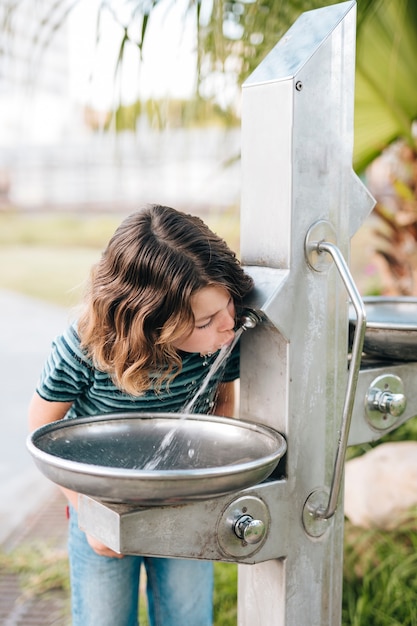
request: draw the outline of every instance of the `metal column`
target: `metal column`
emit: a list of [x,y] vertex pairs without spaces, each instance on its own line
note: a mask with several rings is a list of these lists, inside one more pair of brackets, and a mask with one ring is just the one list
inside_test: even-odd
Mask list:
[[241,417],[267,424],[285,434],[288,442],[286,480],[275,493],[277,498],[286,505],[270,528],[281,558],[251,565],[239,565],[239,626],[337,626],[341,621],[342,562],[343,558],[343,505],[339,505],[335,514],[328,519],[319,519],[308,512],[327,505],[338,443],[347,382],[348,296],[334,265],[329,258],[317,272],[306,259],[306,239],[311,230],[318,239],[332,240],[347,259],[350,239],[373,206],[373,200],[352,170],[356,3],[351,1],[304,13],[243,85],[241,251],[243,263],[250,268],[259,292],[259,302],[264,301],[263,283],[276,280],[276,291],[261,307],[272,323],[259,326],[243,344],[241,380]]

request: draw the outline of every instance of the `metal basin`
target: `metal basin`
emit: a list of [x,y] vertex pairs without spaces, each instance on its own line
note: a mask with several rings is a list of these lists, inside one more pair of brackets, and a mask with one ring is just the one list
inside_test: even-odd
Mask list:
[[[405,297],[367,297],[363,299],[367,314],[367,324],[364,343],[364,352],[368,354],[391,360],[402,361],[417,361],[417,298]],[[352,329],[356,322],[353,309],[350,313],[350,324]]]
[[45,476],[57,484],[108,502],[154,505],[178,503],[215,497],[252,486],[266,479],[274,469],[287,449],[285,439],[274,430],[254,423],[214,416],[173,414],[126,413],[62,420],[43,426],[30,435],[27,442],[28,448],[39,468]]

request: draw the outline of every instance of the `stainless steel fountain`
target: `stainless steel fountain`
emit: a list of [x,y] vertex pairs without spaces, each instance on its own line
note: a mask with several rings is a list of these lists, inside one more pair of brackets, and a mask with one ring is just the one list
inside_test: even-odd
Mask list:
[[[245,484],[232,480],[215,492],[198,479],[199,468],[187,468],[187,480],[197,479],[195,491],[188,483],[176,499],[151,497],[152,485],[142,501],[111,488],[80,497],[79,517],[81,526],[113,549],[125,553],[239,562],[239,626],[335,626],[341,622],[343,539],[343,471],[346,446],[376,439],[414,415],[417,399],[414,382],[417,364],[385,361],[365,364],[362,359],[368,309],[357,291],[348,269],[350,239],[373,207],[374,200],[352,170],[356,3],[350,1],[304,13],[244,84],[242,102],[242,259],[256,286],[248,305],[265,320],[242,337],[240,419],[236,426],[272,439],[275,471],[269,466]],[[238,465],[271,455],[271,446],[259,449],[249,446],[236,455]],[[220,455],[213,471],[224,479],[231,469]],[[286,445],[277,435],[284,435],[288,452],[278,464]],[[348,359],[350,301],[351,353]],[[239,447],[240,431],[232,446]],[[205,431],[217,426],[206,422]],[[49,437],[47,427],[40,435]]]
[[181,413],[136,413],[132,412],[64,420],[48,424],[37,430],[30,438],[29,448],[38,466],[48,478],[64,487],[111,503],[128,504],[136,506],[178,504],[196,500],[202,500],[233,492],[261,482],[271,474],[286,450],[285,439],[278,433],[269,428],[255,423],[208,415]]

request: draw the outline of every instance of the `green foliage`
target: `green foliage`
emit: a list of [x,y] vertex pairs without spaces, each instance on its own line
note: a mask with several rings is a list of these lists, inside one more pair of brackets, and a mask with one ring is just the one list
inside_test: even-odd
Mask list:
[[204,79],[213,71],[228,70],[228,61],[236,58],[237,83],[241,84],[259,64],[268,52],[273,48],[302,12],[324,6],[325,2],[318,0],[294,0],[287,2],[272,0],[255,0],[248,2],[242,0],[230,0],[226,2],[213,3],[213,9],[206,23],[200,25],[200,57],[206,65]]
[[400,441],[417,441],[417,415],[396,428],[391,432],[385,435],[375,442],[348,447],[346,458],[348,460],[362,455],[373,448],[384,443]]
[[66,552],[61,549],[51,546],[44,542],[22,544],[22,545],[10,553],[0,552],[0,572],[7,572],[18,574],[21,582],[23,598],[27,598],[42,595],[51,591],[59,590],[69,592],[69,569]]
[[345,531],[344,581],[343,600],[343,626],[415,626],[417,622],[417,579],[415,575],[417,564],[417,516],[415,511],[409,522],[396,531],[364,530],[353,527],[347,521]]
[[381,2],[366,15],[358,32],[357,43],[356,95],[355,102],[355,142],[354,157],[356,170],[361,171],[388,145],[400,137],[414,147],[415,142],[412,136],[412,123],[417,117],[417,65],[414,61],[417,57],[417,12],[414,0],[386,0]]
[[32,297],[41,299],[68,308],[72,308],[78,304],[91,266],[99,259],[98,251],[92,249],[79,247],[73,248],[69,246],[59,247],[42,247],[30,245],[31,246],[20,246],[0,247],[0,263],[3,269],[0,275],[0,288],[20,292]]
[[[232,58],[236,59],[237,82],[241,84],[257,66],[302,13],[334,4],[325,0],[292,0],[288,2],[273,0],[229,0],[225,2],[214,2],[208,18],[205,23],[200,20],[200,58],[206,65],[204,77],[220,69],[228,71],[228,61]],[[375,14],[386,0],[359,0],[357,7],[358,11],[358,33],[369,16]]]
[[[414,0],[359,0],[357,7],[357,58],[355,104],[355,137],[354,160],[355,169],[360,172],[388,145],[400,136],[414,146],[411,130],[413,120],[417,118],[417,42],[417,10]],[[201,26],[200,49],[200,59],[205,61],[206,73],[201,78],[202,83],[213,71],[229,72],[230,59],[235,59],[237,83],[241,85],[290,27],[301,13],[329,5],[324,0],[293,0],[289,2],[277,2],[273,0],[254,0],[250,2],[230,0],[226,2],[215,3],[207,24]]]
[[24,213],[9,211],[11,212],[0,212],[0,246],[30,245],[34,246],[41,245],[61,247],[74,245],[100,249],[105,245],[117,226],[123,218],[121,214],[103,215],[68,213]]
[[[396,531],[365,530],[357,528],[346,522],[345,529],[344,580],[342,616],[342,626],[415,626],[417,622],[417,578],[415,574],[417,566],[417,515],[414,511],[409,521]],[[22,588],[22,599],[27,599],[57,590],[69,593],[69,576],[66,553],[40,541],[36,544],[25,544],[10,553],[0,553],[0,573],[15,573],[19,575]],[[237,622],[237,565],[227,563],[215,563],[214,626],[235,626]],[[140,623],[145,626],[148,622],[146,615],[146,599],[141,597]]]
[[116,109],[115,114],[115,122],[116,130],[120,132],[121,131],[129,130],[130,131],[136,132],[138,120],[142,112],[142,104],[140,101],[136,101],[136,102],[130,105],[121,105]]
[[[417,24],[417,10],[414,0],[359,0],[357,4],[357,61],[355,107],[355,136],[354,163],[356,171],[361,171],[388,145],[395,139],[401,137],[414,145],[411,133],[412,122],[417,116],[417,39],[415,35]],[[197,73],[198,77],[197,94],[215,98],[213,76],[222,74],[239,87],[303,12],[328,6],[326,0],[293,0],[287,2],[272,0],[230,0],[209,4],[196,0],[189,4],[188,12],[194,12],[198,33]],[[135,45],[140,53],[147,33],[148,21],[157,5],[164,6],[169,17],[170,0],[156,0],[151,4],[137,0],[130,4],[131,16],[122,24],[120,49],[117,66],[121,66],[127,41]],[[139,39],[130,33],[129,26],[139,19],[143,19],[143,26]],[[131,128],[134,124],[131,112],[127,111],[122,126]],[[159,112],[163,112],[160,105],[155,105]],[[110,10],[104,4],[101,11]],[[117,125],[121,124],[119,111]],[[116,22],[118,16],[113,12]]]
[[116,111],[115,116],[116,131],[120,132],[126,130],[136,131],[142,114],[151,128],[158,130],[165,128],[188,128],[209,126],[217,126],[230,127],[239,125],[240,121],[236,114],[229,108],[224,109],[214,102],[198,97],[189,100],[169,99],[140,101],[128,106],[120,105]]
[[101,216],[84,216],[73,214],[40,214],[0,213],[0,262],[3,269],[0,275],[0,288],[22,292],[27,295],[71,308],[79,303],[83,288],[91,267],[99,258],[100,252],[121,220],[122,216],[105,215]]
[[[62,591],[69,595],[69,570],[66,550],[57,549],[44,542],[26,543],[9,553],[0,552],[0,573],[13,573],[19,576],[22,592],[22,601],[54,591]],[[236,564],[216,563],[214,567],[215,575],[214,608],[214,626],[235,626],[236,622],[237,578],[237,568]],[[146,597],[142,589],[139,614],[141,626],[146,626],[149,622],[147,616],[147,606]]]
[[237,622],[237,565],[229,563],[214,563],[215,586],[214,593],[214,626],[235,626]]
[[141,599],[140,597],[139,610],[139,616],[138,614],[139,622],[140,626],[149,626],[149,623],[147,605],[146,598],[144,594],[143,593]]

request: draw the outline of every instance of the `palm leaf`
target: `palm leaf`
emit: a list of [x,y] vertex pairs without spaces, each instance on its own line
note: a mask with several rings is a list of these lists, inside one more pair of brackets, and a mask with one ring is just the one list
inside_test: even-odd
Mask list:
[[356,82],[354,163],[357,170],[361,171],[388,145],[398,137],[404,138],[410,145],[414,145],[412,134],[412,121],[417,118],[417,22],[417,13],[412,5],[415,0],[385,0],[362,24],[358,33]]

